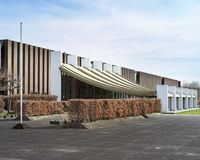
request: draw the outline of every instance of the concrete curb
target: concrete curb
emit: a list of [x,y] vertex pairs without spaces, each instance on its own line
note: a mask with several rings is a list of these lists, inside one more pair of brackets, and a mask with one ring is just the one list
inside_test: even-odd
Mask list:
[[[84,128],[91,129],[103,128],[110,127],[114,127],[119,125],[123,123],[125,124],[127,123],[131,123],[135,121],[135,120],[144,119],[146,119],[142,116],[132,116],[134,117],[120,118],[109,120],[99,120],[94,122],[80,123],[84,126],[86,127]],[[151,114],[148,114],[147,117],[152,118],[154,118],[162,116],[162,114],[160,113],[155,113]]]
[[32,121],[42,120],[46,120],[53,121],[53,120],[58,121],[68,121],[68,116],[69,118],[68,113],[63,113],[65,114],[56,114],[41,116],[33,116],[28,118]]

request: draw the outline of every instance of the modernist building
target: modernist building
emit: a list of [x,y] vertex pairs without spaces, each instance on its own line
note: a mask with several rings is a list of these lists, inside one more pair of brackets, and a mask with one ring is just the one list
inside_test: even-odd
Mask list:
[[[140,98],[149,97],[156,97],[156,85],[164,85],[180,87],[181,86],[180,81],[143,72],[141,72],[111,64],[99,61],[92,61],[88,58],[80,57],[44,48],[26,44],[23,44],[23,73],[24,87],[23,94],[29,94],[33,93],[38,94],[50,94],[57,95],[60,100],[64,100],[80,98],[129,98],[142,97]],[[6,70],[10,73],[14,74],[15,78],[19,78],[19,74],[20,54],[19,55],[20,46],[19,42],[8,40],[0,40],[0,70]],[[196,98],[194,103],[190,100],[186,100],[188,104],[188,107],[190,107],[189,103],[194,105],[196,102]],[[18,94],[20,90],[15,89],[12,94]],[[1,95],[7,95],[6,91],[1,91]],[[168,87],[168,90],[163,92],[169,93],[170,87]],[[171,111],[175,110],[174,106],[171,106]],[[160,90],[158,90],[158,97],[160,97]],[[169,106],[170,102],[165,106]],[[169,97],[169,94],[165,94]],[[181,97],[184,94],[180,94]],[[180,100],[179,104],[181,104]]]
[[[62,91],[60,96],[62,100],[70,99],[75,98],[116,98],[151,97],[155,97],[156,95],[155,91],[139,85],[135,83],[135,71],[133,70],[114,65],[106,63],[99,61],[92,61],[88,58],[79,57],[75,55],[71,55],[64,53],[54,51],[52,54],[52,58],[55,62],[52,61],[52,66],[53,66],[52,70],[56,78],[55,80],[52,76],[52,85],[57,82],[57,87],[52,89],[52,93],[57,95],[60,89]],[[58,78],[60,74],[60,71],[55,69],[60,67],[61,73],[61,84],[58,83]]]
[[161,99],[162,103],[162,112],[167,113],[174,113],[190,109],[196,109],[197,107],[197,90],[190,89],[186,88],[181,88],[173,86],[163,85],[158,85],[157,88],[157,98]]

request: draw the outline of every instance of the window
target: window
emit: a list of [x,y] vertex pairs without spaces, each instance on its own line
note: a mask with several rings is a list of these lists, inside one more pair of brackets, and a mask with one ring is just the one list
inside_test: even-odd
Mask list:
[[187,98],[183,97],[183,109],[186,109],[186,99]]
[[191,98],[188,98],[188,108],[191,108]]
[[179,97],[176,97],[176,108],[178,111],[180,107],[179,106]]
[[168,97],[168,111],[172,111],[172,97]]

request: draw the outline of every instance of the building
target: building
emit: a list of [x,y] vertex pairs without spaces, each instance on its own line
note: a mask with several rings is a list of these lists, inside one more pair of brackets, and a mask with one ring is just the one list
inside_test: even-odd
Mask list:
[[154,90],[156,90],[157,85],[166,85],[179,87],[181,86],[181,82],[177,80],[172,79],[164,77],[163,77],[156,75],[144,72],[138,71],[136,73],[136,83],[140,85],[148,88]]
[[[80,98],[133,98],[138,97],[142,98],[147,97],[149,98],[156,97],[156,85],[170,85],[180,87],[180,81],[167,78],[143,72],[139,72],[132,69],[121,67],[116,65],[98,61],[93,61],[88,58],[81,57],[48,49],[27,44],[23,44],[23,73],[24,87],[23,94],[50,94],[57,95],[60,100],[64,100]],[[6,70],[17,78],[19,78],[20,51],[20,43],[12,40],[0,40],[0,70]],[[12,94],[19,94],[19,89],[15,89]],[[1,95],[7,95],[7,91],[0,91]]]
[[[24,88],[23,93],[26,94],[36,93],[37,94],[51,94],[50,88],[51,76],[51,72],[50,68],[51,64],[51,50],[49,49],[44,48],[26,44],[23,44],[23,66]],[[20,43],[15,41],[7,40],[0,40],[0,70],[6,70],[8,74],[13,74],[15,78],[19,79],[20,61]],[[15,89],[12,94],[19,94],[19,89]],[[1,94],[6,95],[6,91],[1,91]]]
[[[52,64],[57,64],[57,66],[53,66],[52,71],[58,78],[60,73],[56,68],[60,68],[61,72],[61,83],[59,84],[56,78],[54,81],[52,77],[52,83],[56,82],[60,89],[58,90],[56,88],[52,90],[52,93],[57,95],[56,91],[62,90],[61,91],[61,99],[64,100],[76,98],[122,98],[145,97],[155,97],[156,95],[155,91],[139,85],[135,83],[135,71],[133,70],[114,65],[99,61],[92,61],[88,58],[79,57],[75,55],[72,55],[54,51],[56,52],[52,52],[52,59],[56,62],[52,62]],[[62,63],[58,63],[61,58]],[[60,54],[62,57],[60,58]]]
[[157,88],[157,98],[161,99],[162,103],[162,112],[167,113],[174,113],[186,110],[196,109],[198,107],[197,104],[197,90],[185,88],[182,88],[174,86],[162,85],[158,85]]

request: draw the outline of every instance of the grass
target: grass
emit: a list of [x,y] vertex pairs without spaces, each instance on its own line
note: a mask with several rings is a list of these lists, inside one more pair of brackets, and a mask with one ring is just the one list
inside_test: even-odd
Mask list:
[[197,110],[193,110],[181,112],[177,113],[177,114],[190,115],[200,115],[200,109],[195,109]]

